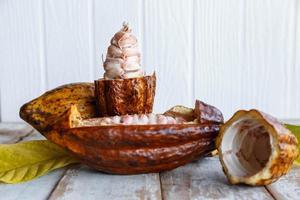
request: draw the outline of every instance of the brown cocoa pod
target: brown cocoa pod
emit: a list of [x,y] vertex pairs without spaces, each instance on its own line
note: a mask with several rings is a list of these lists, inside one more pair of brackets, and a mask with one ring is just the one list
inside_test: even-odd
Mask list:
[[75,106],[72,106],[70,110],[63,115],[48,132],[44,134],[49,140],[67,149],[83,161],[82,162],[94,168],[105,172],[119,174],[131,174],[157,172],[172,169],[185,164],[197,158],[206,154],[215,148],[215,139],[219,130],[219,124],[213,124],[209,123],[201,124],[197,123],[181,124],[147,125],[126,125],[112,126],[108,125],[102,126],[87,126],[81,127],[82,121],[84,121],[81,117]]
[[276,118],[257,110],[253,109],[248,111],[242,110],[236,112],[230,120],[229,120],[221,127],[217,142],[220,160],[223,167],[223,170],[230,183],[234,184],[265,185],[269,184],[277,180],[283,175],[287,173],[291,167],[293,162],[297,157],[299,153],[297,148],[298,144],[297,138],[280,122]]
[[121,79],[103,79],[95,80],[95,93],[98,111],[99,116],[110,116],[130,114],[136,114],[151,113],[152,111],[155,94],[156,82],[156,77],[155,73],[151,76],[147,76],[135,78]]
[[71,84],[67,84],[48,91],[39,97],[23,105],[20,109],[20,117],[41,132],[45,131],[48,127],[52,125],[59,117],[69,109],[71,105],[77,104],[82,117],[85,118],[91,118],[96,116],[96,107],[94,93],[94,83],[73,83]]
[[211,105],[205,103],[197,99],[195,103],[194,114],[197,119],[198,117],[199,123],[205,123],[209,122],[214,123],[220,123],[220,124],[224,123],[224,120],[222,112],[217,108]]

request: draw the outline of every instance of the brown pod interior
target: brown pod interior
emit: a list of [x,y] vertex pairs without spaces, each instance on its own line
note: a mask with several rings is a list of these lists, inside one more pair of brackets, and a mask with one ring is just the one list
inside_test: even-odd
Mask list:
[[99,116],[109,116],[130,114],[134,114],[151,113],[152,111],[154,101],[156,84],[156,77],[155,73],[151,76],[147,76],[135,78],[121,79],[103,79],[95,80],[95,94],[98,111]]
[[225,123],[221,128],[217,141],[220,160],[224,171],[230,183],[235,184],[242,183],[252,185],[267,185],[277,180],[278,178],[287,173],[298,154],[297,143],[298,145],[297,139],[282,123],[275,118],[258,110],[253,109],[248,111],[241,110],[235,113],[232,118]]

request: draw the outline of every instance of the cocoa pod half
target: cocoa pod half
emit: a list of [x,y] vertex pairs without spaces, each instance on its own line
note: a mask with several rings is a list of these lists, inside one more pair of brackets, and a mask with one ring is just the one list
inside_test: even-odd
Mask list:
[[247,111],[241,110],[235,113],[232,118],[225,123],[221,128],[217,141],[219,155],[223,170],[230,183],[235,184],[261,185],[267,185],[277,180],[283,175],[287,173],[291,167],[293,162],[297,157],[299,153],[297,148],[298,144],[297,138],[279,121],[275,118],[265,113],[255,109]]
[[98,113],[99,116],[110,116],[130,114],[138,114],[151,113],[152,111],[154,101],[156,85],[156,77],[155,73],[151,76],[147,76],[135,78],[121,79],[103,79],[95,80],[95,95],[97,103]]
[[224,120],[222,112],[217,108],[211,105],[205,103],[199,100],[196,100],[195,104],[194,113],[195,115],[198,119],[200,123],[204,123],[208,122],[215,123],[220,123],[220,124],[224,123]]
[[[77,110],[76,106],[72,106],[70,110],[65,113],[45,135],[51,141],[67,149],[82,160],[82,162],[93,168],[107,173],[124,174],[132,174],[158,172],[172,169],[185,164],[197,158],[206,154],[215,148],[215,142],[219,129],[219,124],[206,123],[202,124],[197,123],[179,124],[149,125],[123,125],[87,126]],[[82,122],[85,126],[81,127]]]

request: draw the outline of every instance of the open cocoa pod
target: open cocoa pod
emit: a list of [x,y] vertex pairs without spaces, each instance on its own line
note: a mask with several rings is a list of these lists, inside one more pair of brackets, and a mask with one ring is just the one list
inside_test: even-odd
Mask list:
[[64,113],[69,109],[71,105],[77,104],[82,117],[85,118],[89,118],[96,117],[96,103],[94,95],[94,83],[73,83],[60,86],[45,93],[39,97],[23,105],[20,110],[20,117],[42,133],[60,117]]
[[[194,120],[190,122],[168,116],[151,114],[147,115],[132,115],[132,120],[128,120],[129,115],[101,118],[87,119],[83,119],[78,111],[76,106],[72,106],[54,125],[44,136],[51,141],[67,149],[82,160],[82,162],[95,169],[105,172],[119,174],[132,174],[158,172],[172,169],[185,164],[215,149],[215,139],[218,133],[220,124],[214,123],[205,123],[201,124]],[[150,122],[152,116],[155,121]],[[135,118],[141,120],[135,122]]]
[[[200,123],[201,119],[197,115],[194,109],[188,108],[181,106],[175,106],[164,115],[133,115],[133,119],[126,122],[127,121],[123,119],[131,115],[117,116],[109,118],[96,118],[96,110],[93,84],[89,83],[76,83],[62,86],[47,92],[41,96],[23,105],[20,110],[20,117],[37,129],[49,140],[67,149],[85,163],[93,168],[109,173],[124,174],[131,174],[163,171],[175,168],[206,154],[215,148],[215,139],[219,131],[220,123],[211,122],[205,123]],[[144,120],[146,116],[152,122],[148,124]],[[135,122],[135,118],[141,119],[143,122]],[[123,123],[120,124],[120,117]]]
[[117,79],[103,79],[95,80],[95,94],[99,116],[109,116],[130,114],[134,114],[151,113],[152,111],[155,94],[156,82],[156,76],[154,72],[152,76],[144,76],[135,78]]
[[235,184],[242,183],[252,185],[266,185],[275,181],[283,175],[287,173],[292,165],[293,161],[296,159],[299,152],[297,146],[298,142],[296,137],[281,123],[273,117],[255,109],[247,111],[242,110],[235,113],[233,117],[222,126],[217,141],[220,160],[224,171],[230,183]]

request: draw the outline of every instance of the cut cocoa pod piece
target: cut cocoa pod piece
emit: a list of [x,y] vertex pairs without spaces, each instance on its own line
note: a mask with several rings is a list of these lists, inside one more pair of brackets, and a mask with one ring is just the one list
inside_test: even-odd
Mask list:
[[275,181],[280,177],[288,172],[294,161],[299,153],[297,147],[298,142],[295,136],[281,123],[273,117],[260,111],[255,110],[246,111],[242,110],[235,113],[232,118],[221,127],[217,142],[220,160],[224,171],[230,183],[235,184],[242,183],[252,185],[266,185]]
[[164,113],[164,115],[173,117],[177,119],[181,119],[185,121],[192,121],[198,118],[195,118],[194,109],[186,107],[181,105],[178,105],[173,107]]
[[96,109],[94,93],[94,83],[73,83],[58,87],[45,93],[39,97],[23,105],[20,110],[20,117],[41,132],[45,131],[48,127],[54,123],[59,117],[69,109],[71,105],[77,104],[82,117],[85,118],[91,118],[96,116]]
[[196,117],[197,117],[200,123],[210,122],[217,123],[224,123],[224,120],[222,112],[217,108],[211,105],[205,103],[199,100],[196,100],[195,104],[194,113]]
[[151,113],[152,111],[155,94],[156,82],[156,78],[155,73],[151,76],[147,76],[135,78],[121,79],[103,79],[95,80],[95,93],[98,111],[99,116],[110,116],[130,114],[134,114]]
[[223,115],[221,111],[215,107],[211,105],[205,103],[199,100],[195,100],[195,107],[194,109],[179,105],[173,107],[164,113],[164,115],[171,116],[175,118],[182,119],[186,121],[189,121],[196,120],[200,123],[215,123],[222,124],[224,121]]
[[197,158],[206,154],[215,148],[215,139],[219,130],[219,124],[201,124],[197,123],[189,124],[182,123],[178,124],[155,124],[138,125],[134,124],[122,125],[110,125],[94,126],[96,118],[90,125],[88,124],[91,119],[82,119],[76,106],[72,106],[55,124],[50,131],[44,133],[49,140],[67,149],[82,160],[82,162],[91,167],[107,173],[124,174],[132,174],[158,172],[172,169],[185,164]]

